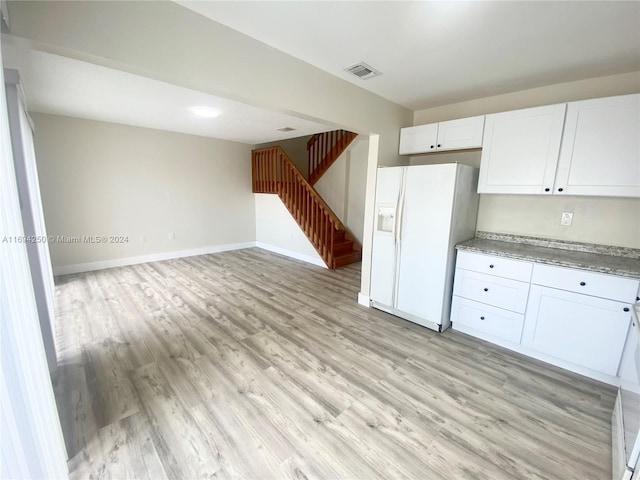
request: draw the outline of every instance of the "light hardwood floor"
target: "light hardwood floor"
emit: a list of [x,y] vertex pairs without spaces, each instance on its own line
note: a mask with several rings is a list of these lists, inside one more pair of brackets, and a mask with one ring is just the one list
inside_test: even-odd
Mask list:
[[71,478],[158,479],[244,478],[447,479],[610,479],[610,416],[614,401],[614,389],[452,331],[439,334],[390,315],[358,305],[359,263],[333,272],[257,249],[243,250],[58,277],[56,290],[59,366],[54,385],[68,452]]

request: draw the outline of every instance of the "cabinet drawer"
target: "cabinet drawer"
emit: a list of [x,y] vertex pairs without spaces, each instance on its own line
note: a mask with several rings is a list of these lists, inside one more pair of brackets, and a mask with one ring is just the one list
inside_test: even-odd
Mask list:
[[460,324],[478,331],[515,343],[520,343],[524,320],[524,315],[511,312],[479,303],[459,297],[453,296],[451,319],[454,328]]
[[497,276],[525,282],[529,282],[531,277],[532,263],[524,261],[510,259],[504,257],[481,254],[464,251],[458,251],[456,267],[463,269]]
[[454,288],[455,295],[519,313],[525,312],[529,289],[529,283],[522,282],[466,270],[457,268],[455,273]]
[[631,303],[635,302],[640,282],[632,279],[563,267],[535,264],[533,271],[531,283],[535,284],[588,295]]

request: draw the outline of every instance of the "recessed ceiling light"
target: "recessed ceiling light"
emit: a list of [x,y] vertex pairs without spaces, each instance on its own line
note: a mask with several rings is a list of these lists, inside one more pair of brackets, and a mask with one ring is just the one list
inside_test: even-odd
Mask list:
[[214,118],[219,116],[221,112],[213,108],[205,106],[196,106],[190,108],[190,111],[196,115],[207,118]]
[[276,130],[283,132],[288,132],[293,131],[296,129],[291,127],[285,126],[287,127],[280,128]]

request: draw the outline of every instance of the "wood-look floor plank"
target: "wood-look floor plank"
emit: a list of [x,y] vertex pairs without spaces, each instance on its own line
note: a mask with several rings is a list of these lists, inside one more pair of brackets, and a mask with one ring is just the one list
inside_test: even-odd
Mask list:
[[189,402],[181,392],[177,392],[169,383],[156,363],[152,363],[136,370],[132,375],[138,395],[143,406],[142,410],[149,421],[152,440],[158,453],[164,469],[170,478],[212,478],[221,467],[217,454],[217,447],[206,434],[191,413]]
[[610,478],[610,416],[616,392],[609,387],[456,332],[438,333],[356,303],[360,276],[358,264],[331,271],[258,249],[245,250],[144,264],[57,278],[56,295],[59,368],[54,378],[54,389],[69,455],[71,478],[246,479],[288,478],[293,479],[385,479],[402,478],[494,480],[520,478],[543,480]]

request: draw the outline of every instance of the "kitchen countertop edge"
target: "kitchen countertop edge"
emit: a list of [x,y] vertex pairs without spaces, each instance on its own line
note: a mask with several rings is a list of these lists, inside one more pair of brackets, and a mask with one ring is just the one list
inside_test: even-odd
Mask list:
[[614,275],[640,280],[640,261],[632,258],[547,247],[527,245],[512,242],[475,238],[456,245],[456,249],[499,256],[528,261]]

